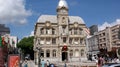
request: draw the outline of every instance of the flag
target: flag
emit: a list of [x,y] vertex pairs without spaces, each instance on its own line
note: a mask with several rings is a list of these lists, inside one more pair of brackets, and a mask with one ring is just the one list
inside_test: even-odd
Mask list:
[[5,45],[5,39],[6,38],[2,37],[2,45]]

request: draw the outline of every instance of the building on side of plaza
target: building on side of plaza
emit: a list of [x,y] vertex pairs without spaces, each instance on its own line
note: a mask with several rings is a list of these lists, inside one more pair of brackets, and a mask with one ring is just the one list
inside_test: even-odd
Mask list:
[[95,60],[95,58],[97,58],[98,53],[99,55],[99,51],[98,44],[99,44],[98,39],[98,26],[97,25],[93,25],[89,27],[90,33],[89,37],[88,35],[86,40],[87,48],[87,55],[89,60]]
[[[95,60],[96,59],[98,54],[99,54],[99,50],[98,45],[99,45],[98,36],[98,32],[94,33],[94,35],[91,35],[87,37],[87,48],[88,54],[87,52],[88,56],[88,59],[91,60]],[[92,58],[93,57],[95,58]]]
[[120,39],[118,37],[118,32],[120,28],[120,24],[116,24],[118,25],[115,25],[111,27],[106,27],[106,29],[99,31],[99,35],[98,33],[99,39],[99,47],[101,54],[105,55],[106,54],[108,53],[110,56],[111,57],[116,57],[117,55],[116,51],[120,46]]
[[43,58],[45,61],[48,60],[51,62],[65,62],[63,61],[72,62],[76,62],[80,61],[87,60],[86,51],[86,46],[85,39],[87,35],[87,28],[82,18],[78,16],[69,16],[68,12],[69,10],[67,3],[65,0],[60,0],[57,7],[56,12],[57,10],[57,15],[41,15],[38,19],[37,23],[35,24],[34,35],[35,39],[34,37],[34,59],[36,63],[38,63],[40,57],[41,61]]
[[4,25],[6,24],[0,24],[0,36],[2,36],[6,34],[10,34],[10,29],[9,28]]
[[98,32],[98,25],[93,25],[89,27],[90,33],[90,35],[97,35],[94,33]]

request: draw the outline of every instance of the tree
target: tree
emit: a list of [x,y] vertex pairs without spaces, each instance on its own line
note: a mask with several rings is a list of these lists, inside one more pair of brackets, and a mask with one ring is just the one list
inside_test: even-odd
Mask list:
[[18,48],[21,48],[22,52],[24,53],[24,55],[30,54],[32,60],[34,57],[33,45],[33,41],[34,37],[32,36],[30,37],[26,37],[21,40],[20,41],[17,45]]

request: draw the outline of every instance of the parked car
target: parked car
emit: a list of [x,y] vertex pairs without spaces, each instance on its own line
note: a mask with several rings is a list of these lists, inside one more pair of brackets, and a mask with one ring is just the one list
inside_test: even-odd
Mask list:
[[102,66],[103,67],[120,67],[120,63],[108,63]]

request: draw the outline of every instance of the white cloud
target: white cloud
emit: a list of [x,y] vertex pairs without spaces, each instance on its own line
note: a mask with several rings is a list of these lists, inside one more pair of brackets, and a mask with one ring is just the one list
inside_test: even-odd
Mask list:
[[23,37],[24,38],[25,37],[29,37],[34,36],[34,31],[30,31],[32,32],[30,34]]
[[29,36],[34,36],[34,32],[33,30]]
[[110,27],[115,25],[120,24],[120,19],[116,19],[116,21],[111,23],[106,22],[101,25],[98,25],[98,27],[99,31],[105,29],[106,27]]
[[32,14],[30,10],[26,10],[25,7],[25,0],[0,0],[0,23],[8,24],[9,23],[22,24],[23,24],[27,23],[27,19],[26,18]]

